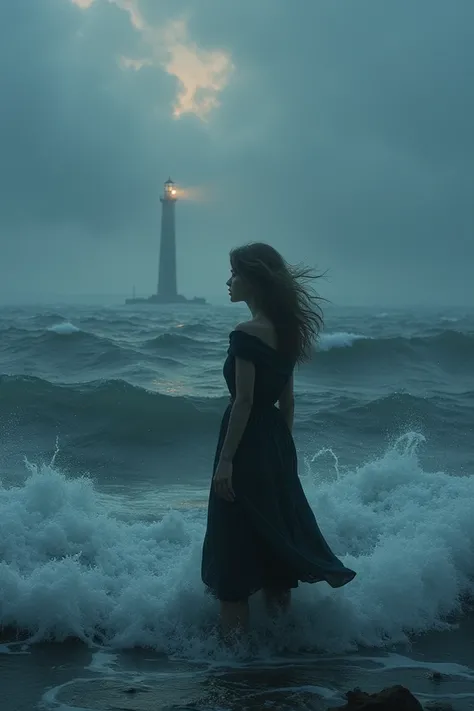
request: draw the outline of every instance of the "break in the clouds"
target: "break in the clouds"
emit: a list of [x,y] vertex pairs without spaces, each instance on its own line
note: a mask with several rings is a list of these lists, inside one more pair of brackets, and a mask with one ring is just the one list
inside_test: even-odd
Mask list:
[[471,0],[380,0],[293,0],[177,0],[171,3],[155,0],[20,0],[0,3],[0,156],[0,238],[2,245],[0,288],[2,294],[124,292],[135,282],[139,291],[150,292],[156,281],[160,187],[169,174],[187,189],[178,209],[179,283],[184,294],[224,292],[227,250],[234,244],[252,239],[271,241],[292,261],[304,260],[329,270],[331,280],[322,288],[339,303],[472,302],[474,155],[474,6]]
[[[204,121],[211,111],[219,106],[219,94],[227,85],[232,66],[229,54],[221,50],[208,50],[201,48],[189,37],[186,16],[171,17],[164,19],[157,25],[150,24],[142,12],[138,0],[107,0],[128,14],[131,25],[140,34],[143,44],[144,54],[135,57],[120,55],[120,63],[123,68],[138,71],[144,67],[159,67],[178,80],[177,93],[173,106],[173,115],[176,119],[185,114],[193,114]],[[84,10],[90,8],[96,0],[70,0],[76,5]]]

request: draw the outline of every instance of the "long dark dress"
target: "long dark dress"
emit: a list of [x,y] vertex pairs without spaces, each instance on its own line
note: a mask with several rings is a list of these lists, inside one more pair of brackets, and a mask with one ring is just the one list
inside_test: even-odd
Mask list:
[[[312,583],[325,580],[333,587],[340,587],[353,579],[355,573],[345,567],[333,553],[324,539],[303,491],[297,471],[297,456],[292,435],[279,409],[275,406],[293,371],[294,363],[253,335],[237,330],[230,333],[230,343],[223,371],[231,397],[235,398],[235,357],[253,361],[255,368],[254,398],[251,414],[234,458],[232,482],[236,498],[232,503],[216,496],[212,484],[209,499],[207,525],[202,558],[202,579],[209,592],[222,601],[241,601],[262,588],[281,589],[297,588],[299,581]],[[214,463],[215,472],[227,430],[232,401],[223,416]]]

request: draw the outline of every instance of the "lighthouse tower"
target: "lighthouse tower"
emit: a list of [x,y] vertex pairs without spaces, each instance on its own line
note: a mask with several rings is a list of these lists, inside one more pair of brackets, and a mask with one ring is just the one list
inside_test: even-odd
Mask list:
[[175,208],[178,197],[178,190],[176,185],[170,178],[165,182],[163,195],[160,199],[162,204],[161,229],[158,282],[156,293],[148,297],[136,297],[134,286],[133,297],[125,300],[126,305],[157,304],[173,304],[177,303],[198,304],[205,304],[206,300],[202,297],[196,297],[188,299],[178,293],[177,286],[176,234],[175,221]]
[[176,249],[175,209],[177,198],[177,189],[175,183],[169,178],[164,185],[164,191],[163,195],[160,199],[162,204],[160,249],[159,262],[159,275],[158,280],[157,295],[160,301],[172,303],[178,301],[177,282]]

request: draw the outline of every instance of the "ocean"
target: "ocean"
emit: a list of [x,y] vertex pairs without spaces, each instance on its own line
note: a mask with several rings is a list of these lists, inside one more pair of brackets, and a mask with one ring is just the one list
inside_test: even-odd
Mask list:
[[200,560],[212,463],[221,416],[228,402],[222,371],[230,331],[246,312],[235,306],[74,306],[57,304],[49,307],[0,308],[0,675],[3,711],[111,709],[170,711],[320,710],[343,704],[345,691],[358,686],[370,692],[395,683],[406,684],[422,702],[443,701],[462,711],[474,710],[474,310],[432,309],[325,308],[326,326],[312,360],[296,371],[295,436],[303,485],[324,534],[336,553],[358,576],[342,589],[302,584],[294,594],[291,614],[277,624],[266,619],[258,594],[251,602],[252,630],[248,643],[236,650],[223,649],[216,634],[218,604],[204,592],[200,579]]

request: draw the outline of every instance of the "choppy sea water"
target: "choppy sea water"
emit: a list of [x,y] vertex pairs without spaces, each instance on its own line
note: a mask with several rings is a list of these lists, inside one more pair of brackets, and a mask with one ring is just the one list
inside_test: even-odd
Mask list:
[[303,585],[295,592],[292,613],[276,626],[265,618],[258,595],[252,602],[252,636],[248,646],[231,654],[220,647],[215,632],[217,607],[202,589],[199,567],[211,466],[220,419],[228,399],[221,373],[229,332],[244,313],[232,307],[56,307],[0,309],[0,478],[0,625],[4,628],[0,670],[9,709],[33,709],[38,702],[51,709],[322,709],[342,703],[344,691],[357,685],[370,690],[395,682],[407,683],[421,700],[449,699],[455,708],[474,710],[474,625],[471,617],[474,565],[474,311],[428,310],[326,309],[326,328],[312,361],[297,372],[295,436],[304,488],[331,547],[359,576],[343,589]]

